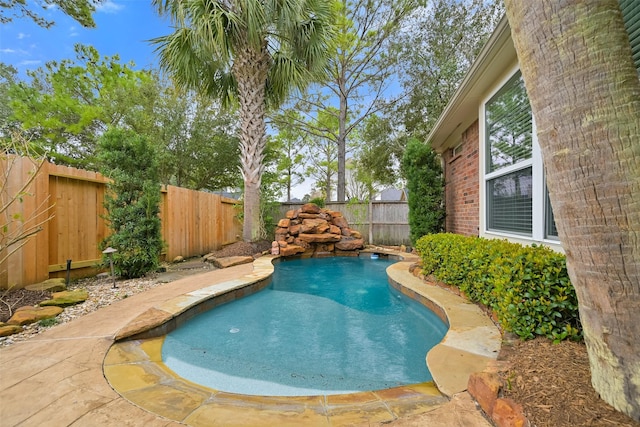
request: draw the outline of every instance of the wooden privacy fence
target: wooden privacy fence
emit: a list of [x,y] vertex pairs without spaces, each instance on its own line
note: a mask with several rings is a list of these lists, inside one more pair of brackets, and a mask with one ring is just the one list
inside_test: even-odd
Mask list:
[[[341,212],[348,222],[351,228],[358,230],[368,243],[384,245],[410,245],[408,216],[409,210],[407,201],[373,201],[370,206],[368,203],[334,202],[327,203],[325,207],[332,210]],[[275,219],[283,218],[288,210],[300,208],[304,203],[285,202],[281,204]],[[371,226],[371,238],[369,237]]]
[[[0,288],[11,286],[21,287],[53,277],[62,277],[66,274],[67,260],[71,260],[73,278],[93,273],[103,257],[98,245],[109,233],[108,225],[103,218],[105,211],[103,204],[108,179],[98,173],[52,164],[45,162],[38,172],[27,194],[5,214],[9,218],[20,218],[24,221],[42,219],[51,214],[51,219],[42,224],[42,231],[27,240],[25,245],[6,259],[0,266]],[[236,200],[212,194],[167,185],[162,192],[161,207],[162,234],[166,244],[164,255],[168,261],[179,255],[185,257],[198,256],[239,240],[242,233],[242,225],[236,218]],[[3,205],[15,193],[35,170],[32,159],[11,156],[6,159],[0,158],[0,174],[6,181],[1,201]],[[20,221],[10,221],[11,228],[24,226]],[[7,252],[6,248],[0,255],[0,260],[4,259]],[[0,223],[5,224],[5,217]]]

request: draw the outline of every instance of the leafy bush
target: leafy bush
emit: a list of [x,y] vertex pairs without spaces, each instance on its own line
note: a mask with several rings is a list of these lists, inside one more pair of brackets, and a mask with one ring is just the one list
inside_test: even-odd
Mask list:
[[99,158],[103,173],[113,180],[108,186],[108,191],[105,197],[105,206],[110,227],[113,233],[102,242],[102,248],[110,246],[118,250],[113,256],[114,269],[117,274],[125,278],[135,278],[157,269],[163,245],[159,215],[160,189],[155,150],[145,139],[129,131],[118,129],[111,129],[102,136],[99,143]]
[[443,231],[445,214],[443,201],[444,191],[442,169],[439,158],[430,146],[412,138],[408,143],[402,159],[402,172],[407,181],[409,213],[410,238],[413,245],[422,236]]
[[432,274],[436,279],[459,288],[472,301],[481,303],[494,310],[502,327],[524,339],[530,339],[540,335],[558,341],[565,339],[580,340],[582,335],[579,318],[577,299],[566,269],[565,256],[542,246],[524,246],[503,240],[493,240],[444,233],[424,236],[417,241],[416,248],[421,257],[425,274]]
[[309,203],[312,203],[316,205],[321,208],[324,208],[325,206],[325,199],[321,197],[316,197],[318,198],[313,198],[309,200]]

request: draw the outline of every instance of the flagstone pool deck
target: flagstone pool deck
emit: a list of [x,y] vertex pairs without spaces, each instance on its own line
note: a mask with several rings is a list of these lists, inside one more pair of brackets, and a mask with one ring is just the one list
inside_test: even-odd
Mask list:
[[415,260],[410,257],[389,267],[387,271],[391,284],[409,296],[422,302],[448,321],[449,331],[441,343],[429,352],[426,359],[435,383],[426,383],[368,392],[340,395],[293,397],[247,396],[209,389],[180,378],[163,364],[160,357],[163,338],[158,334],[181,323],[215,301],[229,301],[244,295],[250,284],[258,287],[273,273],[272,258],[267,256],[247,264],[186,277],[125,299],[68,323],[53,328],[29,340],[0,349],[0,426],[274,426],[297,425],[342,426],[346,425],[441,426],[491,426],[465,391],[469,374],[485,369],[498,356],[501,340],[499,331],[479,308],[441,288],[428,285],[409,273],[408,267]]

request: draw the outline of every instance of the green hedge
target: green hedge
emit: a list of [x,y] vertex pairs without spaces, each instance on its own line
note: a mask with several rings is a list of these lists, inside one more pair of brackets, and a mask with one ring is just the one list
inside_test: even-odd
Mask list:
[[567,274],[565,256],[543,246],[524,246],[504,240],[485,239],[444,233],[428,235],[419,239],[415,248],[422,258],[424,272],[449,285],[457,286],[472,302],[479,302],[494,310],[500,323],[505,330],[513,332],[523,339],[530,339],[538,335],[545,336],[556,341],[567,339],[581,340],[582,333],[579,319],[577,297]]

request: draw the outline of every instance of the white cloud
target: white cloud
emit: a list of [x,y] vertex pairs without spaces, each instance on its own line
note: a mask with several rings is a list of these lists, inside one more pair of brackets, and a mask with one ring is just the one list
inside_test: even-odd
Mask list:
[[116,13],[124,8],[124,6],[116,3],[114,1],[110,0],[106,0],[101,2],[96,5],[96,11],[98,12],[102,12],[110,14],[112,14]]
[[42,61],[40,60],[24,60],[26,61],[22,61],[17,65],[22,66],[27,66],[38,65],[42,63]]
[[28,52],[22,49],[17,49],[7,48],[3,48],[5,49],[0,49],[0,53],[7,54],[11,54],[26,55],[30,54]]
[[24,39],[30,37],[30,35],[20,32],[17,36],[18,40]]

